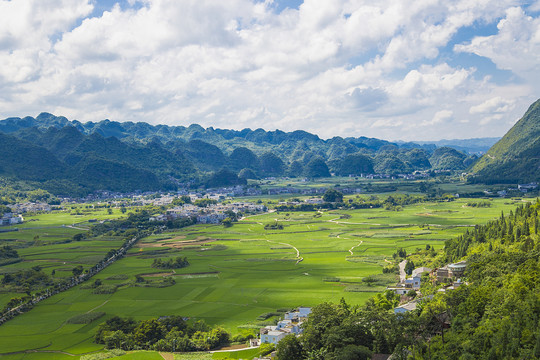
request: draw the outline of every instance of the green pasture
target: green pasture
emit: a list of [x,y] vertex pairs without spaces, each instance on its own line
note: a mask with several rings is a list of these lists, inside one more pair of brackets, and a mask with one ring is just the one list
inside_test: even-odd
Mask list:
[[[268,322],[258,321],[257,317],[277,309],[312,306],[324,301],[339,301],[343,296],[350,304],[360,304],[396,280],[395,276],[381,273],[386,260],[400,247],[411,252],[428,244],[439,250],[444,246],[444,241],[462,234],[467,227],[486,222],[515,207],[519,200],[497,199],[487,208],[466,207],[467,199],[444,203],[424,203],[404,207],[402,211],[391,211],[380,209],[325,211],[319,214],[312,212],[274,212],[248,217],[228,228],[218,225],[198,225],[147,237],[129,251],[128,256],[109,267],[95,277],[105,284],[116,285],[116,292],[109,294],[96,294],[87,286],[74,288],[44,301],[31,311],[12,320],[0,327],[0,349],[5,353],[34,349],[61,351],[73,354],[83,354],[103,348],[91,342],[98,324],[114,315],[128,316],[138,320],[175,314],[222,326],[234,333],[240,328],[256,329]],[[34,261],[52,261],[56,249],[56,260],[76,263],[91,256],[93,249],[107,249],[115,240],[96,239],[79,244],[72,242],[62,247],[45,249],[26,248],[26,255]],[[191,266],[173,270],[159,270],[151,267],[153,260],[173,256],[186,256]],[[105,316],[86,324],[68,324],[68,320],[75,316],[95,311],[106,312]],[[283,225],[283,230],[265,230],[263,225],[276,222]],[[373,275],[377,281],[374,286],[367,286],[361,279]],[[161,287],[164,277],[176,280],[173,286]],[[6,358],[11,359],[39,358],[37,353]],[[136,275],[142,275],[146,283],[135,283]]]

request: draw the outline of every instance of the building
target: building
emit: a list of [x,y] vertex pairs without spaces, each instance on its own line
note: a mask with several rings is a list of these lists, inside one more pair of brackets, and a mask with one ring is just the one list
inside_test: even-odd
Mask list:
[[467,266],[466,261],[460,261],[460,262],[452,264],[445,265],[445,266],[436,270],[437,281],[442,282],[453,279],[454,278],[463,276]]
[[394,308],[394,313],[396,314],[403,313],[411,311],[416,310],[418,302],[417,300],[414,300]]
[[431,273],[432,269],[427,267],[421,267],[414,269],[412,272],[412,276],[420,276],[424,273]]
[[260,343],[271,343],[277,345],[278,342],[286,336],[291,334],[298,335],[303,332],[302,325],[311,312],[311,308],[305,307],[300,307],[295,311],[286,313],[283,320],[281,320],[274,326],[266,326],[260,330]]
[[416,275],[411,278],[407,279],[405,279],[405,288],[410,289],[418,290],[420,289],[421,281],[421,277],[418,275]]
[[460,261],[460,262],[448,265],[449,270],[452,272],[452,276],[455,277],[459,277],[463,276],[467,266],[466,261]]
[[24,223],[23,222],[24,220],[22,216],[23,215],[19,215],[11,213],[5,213],[0,219],[0,226],[7,226]]
[[412,289],[406,288],[403,286],[399,286],[397,287],[387,287],[386,291],[387,290],[393,291],[395,294],[400,295],[405,295]]

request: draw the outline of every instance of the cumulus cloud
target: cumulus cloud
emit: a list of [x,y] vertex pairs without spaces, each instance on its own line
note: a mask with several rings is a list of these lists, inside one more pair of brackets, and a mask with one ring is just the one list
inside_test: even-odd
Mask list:
[[[185,125],[196,122],[206,126],[229,128],[304,129],[324,136],[371,136],[408,139],[502,135],[511,119],[518,117],[540,85],[532,81],[540,63],[538,18],[530,14],[535,5],[520,7],[516,0],[483,1],[383,0],[376,2],[365,0],[307,0],[298,8],[277,12],[274,1],[222,0],[130,0],[122,6],[116,5],[96,17],[89,17],[97,0],[0,0],[0,116],[22,116],[47,111],[84,121],[104,119]],[[490,58],[498,67],[511,70],[524,79],[521,83],[498,84],[488,77],[477,79],[474,68],[450,61],[452,47],[456,52],[467,52]],[[460,29],[498,23],[498,34],[462,41],[453,47]],[[489,127],[478,127],[480,114]]]
[[520,76],[527,78],[532,76],[538,80],[540,71],[540,18],[535,18],[526,14],[524,10],[520,7],[513,7],[506,10],[505,17],[499,21],[497,26],[498,32],[496,35],[476,37],[468,44],[459,44],[455,46],[455,50],[459,52],[466,52],[489,58],[500,68],[510,70]]
[[452,119],[454,113],[450,110],[442,110],[435,113],[432,119],[428,121],[426,120],[421,123],[422,126],[431,126],[436,125],[448,120]]
[[504,99],[499,96],[487,100],[481,104],[471,107],[469,111],[472,114],[499,113],[505,113],[512,109],[514,104],[514,101]]

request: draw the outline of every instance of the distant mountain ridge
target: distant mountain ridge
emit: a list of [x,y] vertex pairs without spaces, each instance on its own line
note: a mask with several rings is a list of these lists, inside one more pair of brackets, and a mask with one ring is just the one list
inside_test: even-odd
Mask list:
[[[71,121],[62,116],[58,116],[48,113],[41,113],[35,118],[28,116],[23,118],[13,117],[0,121],[0,132],[11,134],[27,128],[35,128],[47,129],[51,127],[61,128],[70,125],[84,134],[98,133],[104,137],[109,137],[113,136],[119,139],[131,138],[140,140],[155,137],[165,142],[175,139],[181,139],[187,141],[197,139],[210,143],[225,143],[225,150],[232,150],[233,146],[227,143],[248,142],[256,153],[259,150],[257,144],[263,143],[277,145],[289,142],[296,142],[315,143],[324,142],[331,145],[336,143],[349,144],[355,147],[377,150],[386,145],[393,145],[403,148],[421,148],[432,152],[435,148],[444,146],[471,153],[485,152],[500,138],[486,138],[443,140],[436,141],[392,142],[375,138],[361,137],[349,137],[345,138],[337,137],[326,140],[321,139],[317,135],[301,130],[286,132],[280,130],[268,131],[259,128],[254,130],[248,128],[241,130],[205,128],[197,124],[187,126],[152,125],[142,122],[117,122],[106,119],[98,122],[89,122],[83,123],[77,120]],[[261,153],[267,150],[264,146]]]
[[475,181],[484,182],[493,182],[520,183],[536,181],[540,181],[540,99],[531,105],[522,118],[472,167],[471,172],[475,174]]
[[[10,158],[0,157],[0,175],[18,180],[38,182],[39,186],[57,194],[84,193],[100,189],[117,191],[174,189],[181,183],[195,185],[208,185],[245,183],[246,179],[273,176],[287,176],[324,177],[332,173],[343,176],[377,173],[395,175],[430,169],[462,170],[478,158],[454,149],[411,143],[400,144],[374,138],[361,137],[321,139],[316,135],[300,130],[290,132],[243,129],[237,130],[206,128],[196,124],[185,127],[126,122],[122,123],[107,120],[83,123],[43,112],[38,117],[10,118],[0,121],[0,133],[5,154],[10,154]],[[42,160],[35,154],[43,154]]]

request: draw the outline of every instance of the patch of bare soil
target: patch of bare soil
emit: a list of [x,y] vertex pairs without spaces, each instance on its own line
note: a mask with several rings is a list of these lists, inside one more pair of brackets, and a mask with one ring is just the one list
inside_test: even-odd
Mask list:
[[174,360],[174,355],[171,353],[167,353],[161,352],[159,353],[163,358],[165,360]]
[[219,351],[230,350],[235,350],[247,348],[249,347],[245,344],[236,344],[238,345],[234,345],[226,347],[220,348]]

